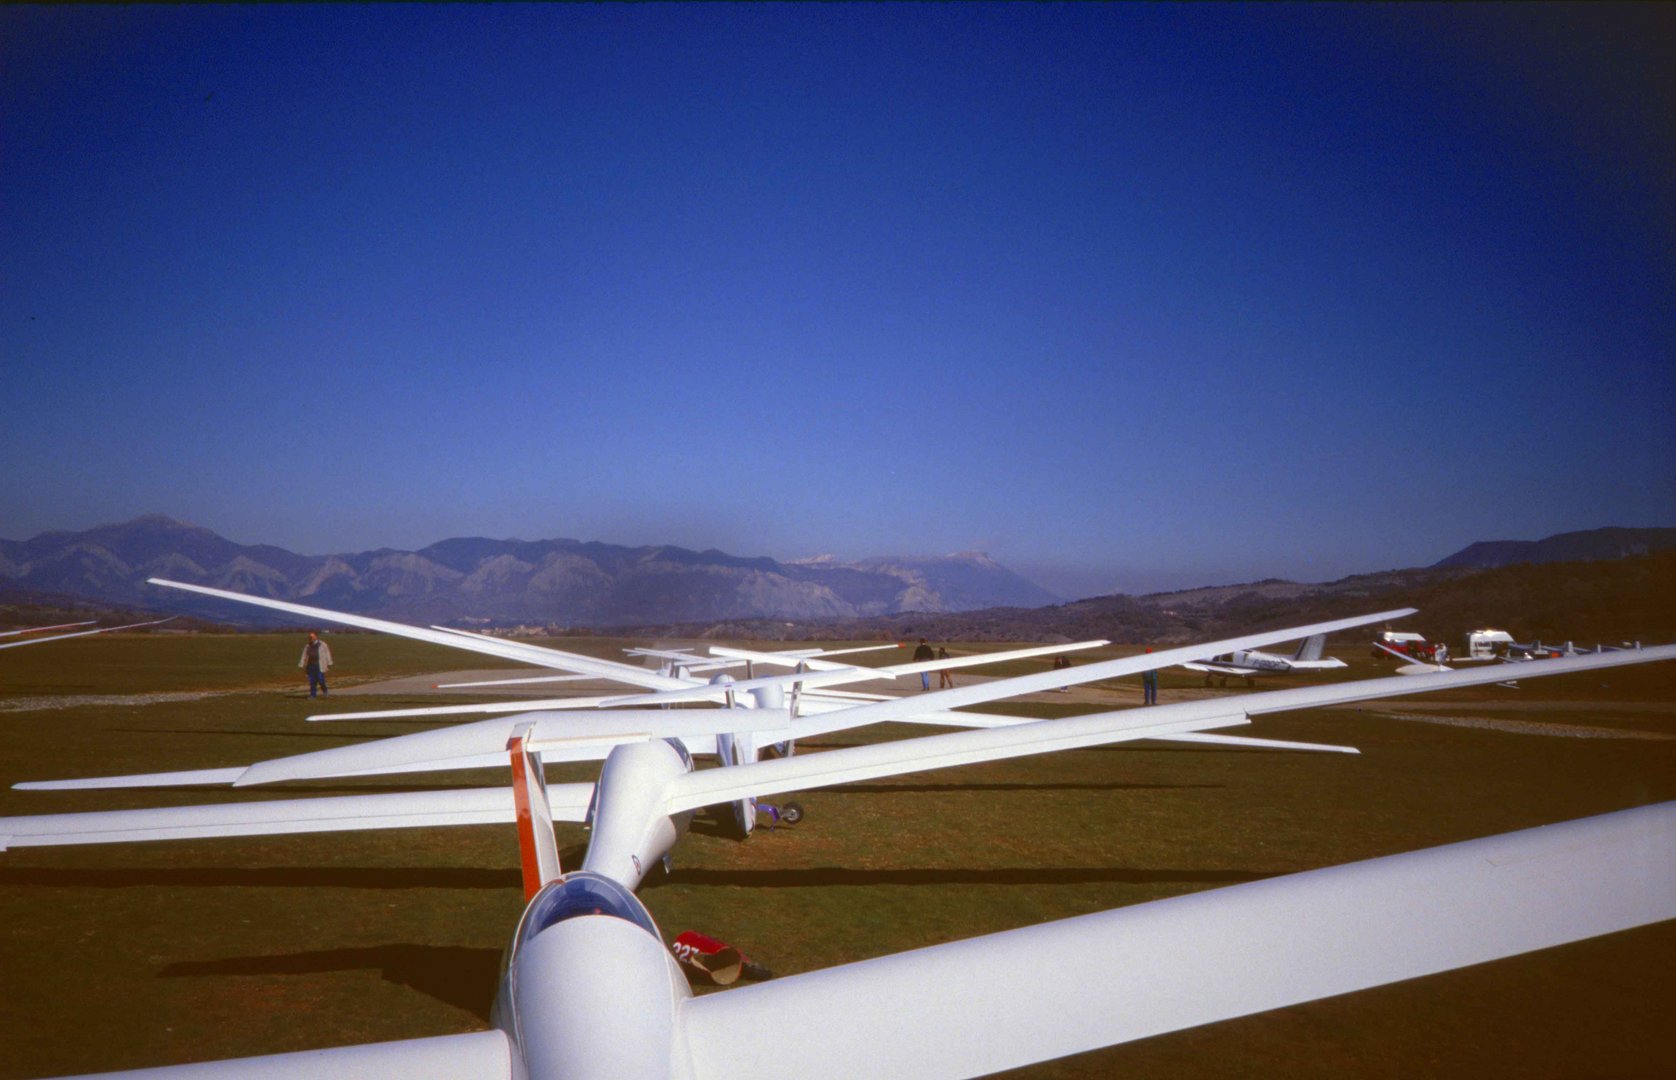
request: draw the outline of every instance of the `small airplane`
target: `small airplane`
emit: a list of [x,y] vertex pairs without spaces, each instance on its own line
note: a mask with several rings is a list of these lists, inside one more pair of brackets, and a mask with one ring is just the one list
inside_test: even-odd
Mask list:
[[[8,649],[94,635],[157,625],[170,621],[177,616],[170,616],[163,619],[111,627],[105,627],[66,634],[60,634],[44,638],[33,638],[0,644],[0,649]],[[1,637],[91,625],[92,621],[55,626],[31,628],[0,633]]]
[[1219,676],[1224,687],[1229,676],[1242,677],[1249,687],[1255,675],[1324,670],[1346,667],[1345,662],[1336,658],[1322,658],[1326,634],[1316,634],[1305,639],[1290,658],[1254,650],[1240,650],[1203,660],[1178,665],[1186,669],[1206,673],[1205,685],[1209,686],[1213,677]]
[[[673,1080],[973,1076],[1676,918],[1676,802],[1202,892],[852,963],[696,998],[635,887],[669,854],[697,808],[743,798],[1062,750],[1242,725],[1255,715],[1483,684],[1493,672],[1474,670],[1331,684],[939,734],[699,771],[681,740],[664,734],[729,709],[598,712],[596,734],[615,736],[596,783],[546,784],[542,719],[518,720],[501,752],[513,771],[509,787],[0,818],[0,848],[500,822],[517,824],[527,905],[512,934],[490,1031],[183,1066],[169,1074],[183,1078],[343,1076],[504,1080],[643,1077]],[[1080,681],[1096,664],[854,707],[876,719],[907,715],[932,695],[953,706]],[[1676,645],[1547,661],[1538,676],[1676,659]],[[592,821],[592,837],[580,869],[564,871],[551,825],[554,820]]]

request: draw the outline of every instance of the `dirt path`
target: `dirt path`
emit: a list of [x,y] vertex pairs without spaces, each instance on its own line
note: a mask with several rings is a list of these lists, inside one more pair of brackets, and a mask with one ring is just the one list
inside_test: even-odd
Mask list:
[[1623,739],[1653,741],[1676,741],[1676,735],[1657,732],[1531,721],[1495,719],[1482,717],[1436,715],[1417,715],[1394,711],[1378,711],[1387,718],[1404,721],[1492,730],[1516,734],[1566,738],[1603,739]]
[[12,698],[0,698],[0,712],[25,712],[93,706],[136,706],[200,700],[207,698],[249,692],[245,690],[223,690],[219,691],[191,691],[101,695],[62,695]]

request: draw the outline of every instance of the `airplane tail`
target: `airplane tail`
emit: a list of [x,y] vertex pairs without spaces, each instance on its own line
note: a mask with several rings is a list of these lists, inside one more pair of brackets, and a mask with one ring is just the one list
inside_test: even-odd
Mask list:
[[1307,638],[1300,644],[1293,657],[1293,661],[1307,662],[1320,660],[1323,654],[1326,634],[1317,634]]
[[529,725],[523,725],[507,743],[511,761],[514,800],[519,840],[523,883],[526,902],[534,898],[542,887],[562,874],[543,768],[538,754],[528,749],[526,743]]

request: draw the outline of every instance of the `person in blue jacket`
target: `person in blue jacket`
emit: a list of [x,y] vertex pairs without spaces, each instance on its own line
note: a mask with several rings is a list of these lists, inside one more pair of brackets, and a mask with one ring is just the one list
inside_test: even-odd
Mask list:
[[[918,645],[913,655],[913,662],[918,663],[935,659],[934,653],[926,638],[920,637]],[[921,671],[922,691],[930,690],[929,671]]]

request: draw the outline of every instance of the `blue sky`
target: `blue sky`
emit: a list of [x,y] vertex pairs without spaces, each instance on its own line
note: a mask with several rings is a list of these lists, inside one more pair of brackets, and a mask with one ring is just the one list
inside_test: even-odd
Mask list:
[[161,511],[232,537],[312,553],[425,544],[455,534],[678,544],[757,556],[931,554],[978,548],[1069,596],[1283,576],[1307,580],[1432,561],[1470,542],[1612,525],[1676,525],[1676,80],[1667,61],[1676,7],[1635,7],[649,5],[0,9],[0,357],[8,374],[0,409],[0,534],[13,539]]

